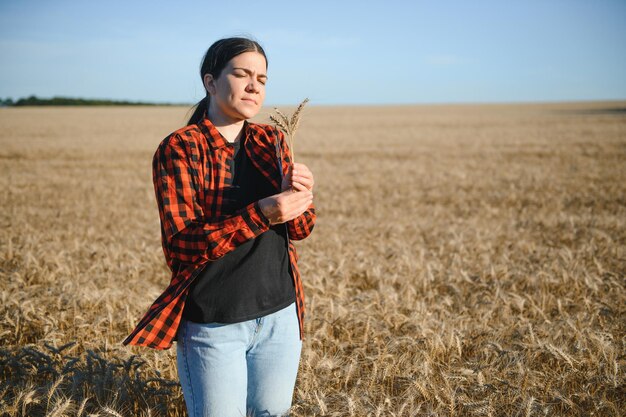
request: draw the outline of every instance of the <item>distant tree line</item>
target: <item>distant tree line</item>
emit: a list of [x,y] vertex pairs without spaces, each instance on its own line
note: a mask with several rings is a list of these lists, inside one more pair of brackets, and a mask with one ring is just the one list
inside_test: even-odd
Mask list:
[[20,98],[14,102],[12,98],[0,99],[0,106],[59,106],[78,105],[82,106],[87,105],[112,106],[119,105],[134,106],[132,105],[143,106],[160,106],[177,105],[172,103],[155,103],[134,101],[97,99],[88,99],[64,97],[60,97],[56,96],[51,98],[39,98],[34,95],[32,95],[26,98]]

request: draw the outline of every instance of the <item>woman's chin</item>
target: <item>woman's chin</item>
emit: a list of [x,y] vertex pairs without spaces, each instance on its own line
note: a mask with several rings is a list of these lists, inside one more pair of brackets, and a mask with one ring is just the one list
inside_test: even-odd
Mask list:
[[239,113],[244,119],[248,119],[252,118],[258,114],[260,109],[258,108],[254,108],[256,109],[242,109]]

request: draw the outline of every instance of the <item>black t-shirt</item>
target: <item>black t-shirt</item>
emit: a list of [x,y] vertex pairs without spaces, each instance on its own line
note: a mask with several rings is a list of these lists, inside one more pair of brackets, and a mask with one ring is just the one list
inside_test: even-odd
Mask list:
[[[239,246],[217,260],[208,262],[206,266],[190,285],[182,317],[188,320],[201,323],[219,322],[224,323],[235,323],[260,317],[279,310],[295,301],[295,291],[290,271],[287,242],[287,230],[284,224],[272,225],[269,230]],[[224,206],[223,214],[231,214],[253,202],[277,193],[271,184],[253,165],[240,142],[236,142],[228,146],[234,146],[234,156],[230,162],[230,171],[233,175],[232,182],[223,190]]]

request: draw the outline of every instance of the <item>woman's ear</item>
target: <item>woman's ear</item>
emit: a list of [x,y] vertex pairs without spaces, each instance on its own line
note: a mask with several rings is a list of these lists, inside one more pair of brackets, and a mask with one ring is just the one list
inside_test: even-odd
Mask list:
[[205,74],[203,78],[203,82],[205,89],[210,95],[215,95],[216,91],[215,81],[212,75],[213,74],[208,73],[206,74]]

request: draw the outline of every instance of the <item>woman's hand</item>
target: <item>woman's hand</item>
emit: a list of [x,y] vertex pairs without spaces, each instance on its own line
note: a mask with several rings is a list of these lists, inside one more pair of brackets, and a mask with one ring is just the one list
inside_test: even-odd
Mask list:
[[299,216],[306,211],[313,200],[313,196],[312,192],[306,189],[302,190],[297,190],[288,188],[288,189],[280,193],[261,199],[258,203],[261,210],[265,217],[270,221],[270,225],[273,225],[287,222]]
[[312,192],[314,184],[314,177],[312,173],[306,165],[299,163],[295,163],[290,166],[289,171],[282,181],[282,191],[285,191],[291,188],[296,191],[303,191],[307,190]]

